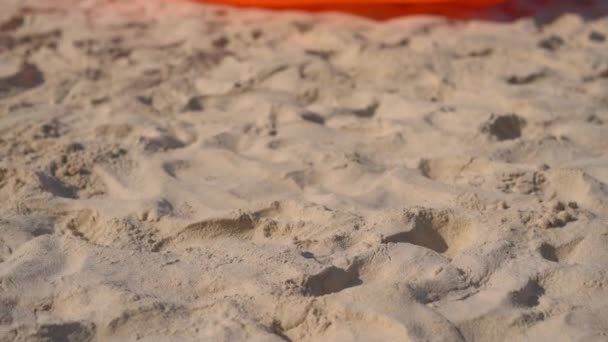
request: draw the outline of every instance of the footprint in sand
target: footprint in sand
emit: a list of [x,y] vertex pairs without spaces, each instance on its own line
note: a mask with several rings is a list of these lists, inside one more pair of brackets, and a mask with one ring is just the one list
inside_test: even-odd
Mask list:
[[540,246],[538,251],[544,259],[550,261],[559,263],[562,262],[568,262],[568,258],[570,254],[574,251],[583,239],[584,238],[577,238],[569,242],[556,246],[548,243],[544,243]]
[[406,221],[410,228],[409,230],[382,237],[382,243],[410,243],[430,249],[438,253],[444,253],[448,255],[454,255],[467,246],[474,238],[474,226],[464,219],[456,216],[449,211],[424,208],[415,208],[406,212],[404,216]]

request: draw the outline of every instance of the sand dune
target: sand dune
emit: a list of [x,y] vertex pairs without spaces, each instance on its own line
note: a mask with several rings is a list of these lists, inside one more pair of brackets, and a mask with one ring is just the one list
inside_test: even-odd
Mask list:
[[238,341],[604,341],[608,335],[608,21],[606,15],[592,20],[566,11],[552,21],[524,18],[510,22],[483,20],[460,22],[431,17],[410,17],[379,23],[338,14],[274,13],[160,0],[122,1],[35,1],[3,0],[0,22],[0,341]]

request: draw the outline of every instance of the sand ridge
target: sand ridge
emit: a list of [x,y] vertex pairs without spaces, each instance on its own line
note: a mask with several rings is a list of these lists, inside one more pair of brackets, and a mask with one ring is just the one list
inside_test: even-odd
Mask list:
[[459,22],[433,17],[411,17],[381,23],[335,14],[316,16],[293,12],[280,14],[160,0],[118,2],[64,0],[51,2],[4,0],[0,24],[0,341],[102,341],[106,340],[187,341],[391,341],[604,340],[608,333],[608,65],[607,16],[591,20],[567,13],[548,23],[526,18],[511,22],[481,21]]

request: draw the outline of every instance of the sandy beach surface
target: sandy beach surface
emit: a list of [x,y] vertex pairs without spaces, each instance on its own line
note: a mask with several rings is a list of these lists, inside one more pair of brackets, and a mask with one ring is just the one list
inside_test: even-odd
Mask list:
[[608,341],[608,10],[598,0],[590,18],[562,9],[553,17],[529,17],[506,22],[481,18],[464,22],[422,15],[379,22],[338,14],[275,13],[161,0],[108,1],[0,0],[0,341]]

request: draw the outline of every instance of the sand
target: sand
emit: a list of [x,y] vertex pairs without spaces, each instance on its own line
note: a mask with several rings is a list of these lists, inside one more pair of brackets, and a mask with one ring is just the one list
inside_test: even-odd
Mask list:
[[530,17],[508,22],[489,20],[455,21],[423,15],[379,23],[344,15],[247,11],[164,0],[112,1],[77,1],[3,0],[0,19],[0,341],[550,341],[604,341],[608,340],[608,20],[605,14],[592,20],[566,10],[551,20]]

